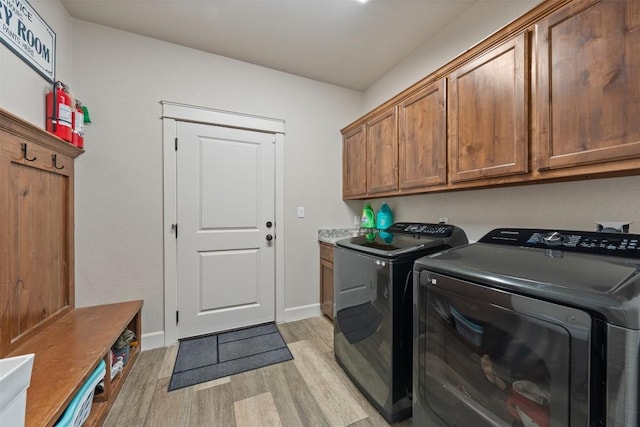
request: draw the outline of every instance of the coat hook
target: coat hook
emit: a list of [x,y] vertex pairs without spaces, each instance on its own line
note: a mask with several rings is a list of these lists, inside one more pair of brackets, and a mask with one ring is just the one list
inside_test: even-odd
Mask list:
[[64,169],[64,165],[60,167],[58,167],[57,162],[57,156],[56,154],[52,154],[52,161],[54,168],[59,170]]
[[38,157],[28,158],[27,151],[27,145],[26,143],[22,143],[22,151],[24,155],[24,159],[28,161],[35,161],[37,158]]

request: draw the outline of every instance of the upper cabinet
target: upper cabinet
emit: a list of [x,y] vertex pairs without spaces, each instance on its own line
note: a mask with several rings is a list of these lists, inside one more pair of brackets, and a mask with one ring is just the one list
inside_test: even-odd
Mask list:
[[374,116],[369,120],[362,124],[343,132],[343,199],[356,199],[383,193],[387,194],[394,191],[398,190],[398,136],[397,107],[393,107]]
[[360,126],[343,135],[343,198],[346,199],[366,195],[367,189],[366,173],[367,167],[366,160],[366,143],[364,126]]
[[420,90],[399,104],[399,189],[411,189],[446,183],[447,175],[446,141],[447,129],[445,102],[446,102],[446,90],[445,79],[443,78]]
[[367,190],[368,194],[373,194],[393,191],[398,189],[398,143],[397,120],[397,107],[392,107],[373,118],[366,123],[367,167]]
[[581,0],[575,1],[544,18],[536,26],[537,73],[538,77],[537,98],[539,149],[538,167],[541,171],[593,164],[640,157],[640,2],[636,0]]
[[455,182],[526,173],[528,169],[528,128],[527,114],[528,62],[527,39],[525,34],[521,34],[516,37],[485,53],[459,68],[452,73],[449,80],[450,95],[449,100],[449,137],[450,181]]
[[354,199],[495,186],[549,180],[570,180],[640,174],[640,30],[640,0],[546,0],[530,11],[353,123],[344,129],[343,198]]

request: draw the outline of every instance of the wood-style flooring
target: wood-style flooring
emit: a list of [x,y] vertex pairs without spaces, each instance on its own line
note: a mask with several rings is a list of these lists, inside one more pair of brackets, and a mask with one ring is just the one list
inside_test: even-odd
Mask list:
[[[293,360],[170,392],[167,389],[177,353],[177,346],[142,352],[114,404],[105,422],[106,427],[133,426],[195,426],[253,427],[262,426],[344,426],[363,427],[388,426],[387,422],[369,403],[347,377],[335,360],[333,352],[333,326],[330,320],[323,316],[277,325],[294,356]],[[411,418],[393,426],[411,426]]]

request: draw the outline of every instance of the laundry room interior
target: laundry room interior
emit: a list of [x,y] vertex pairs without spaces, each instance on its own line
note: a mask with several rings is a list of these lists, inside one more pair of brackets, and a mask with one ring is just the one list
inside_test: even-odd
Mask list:
[[[15,396],[0,395],[0,419],[15,425],[337,425],[403,425],[450,427],[466,425],[563,426],[575,419],[578,425],[636,425],[638,420],[635,355],[619,363],[594,357],[601,350],[612,356],[638,341],[635,248],[640,229],[640,111],[639,6],[635,0],[262,0],[158,1],[0,0],[0,383],[13,381]],[[545,366],[538,377],[525,377],[509,357],[510,344],[496,352],[459,329],[488,338],[498,318],[523,327],[501,331],[531,351],[521,366]],[[542,336],[574,355],[578,348],[594,356],[572,379],[590,391],[570,389],[556,373],[578,362],[527,340]],[[432,392],[435,383],[467,410],[459,413]],[[628,396],[613,382],[613,375],[630,380]],[[516,271],[487,261],[504,254]],[[541,264],[557,278],[534,271]],[[588,410],[571,393],[593,404]]]

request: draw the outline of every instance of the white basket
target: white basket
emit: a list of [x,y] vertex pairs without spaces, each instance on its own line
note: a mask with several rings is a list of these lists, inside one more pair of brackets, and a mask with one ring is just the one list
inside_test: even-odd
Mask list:
[[0,426],[16,426],[20,427],[24,426],[25,418],[27,389],[30,384],[31,375],[34,358],[34,353],[15,357],[0,359]]
[[103,359],[91,375],[72,400],[63,414],[56,424],[55,427],[70,427],[68,426],[78,427],[82,426],[89,416],[91,409],[95,388],[105,376],[106,372],[106,365]]
[[457,332],[463,337],[477,347],[481,347],[482,336],[485,329],[481,326],[476,324],[470,320],[465,317],[460,313],[452,306],[450,306],[450,311],[454,319]]

